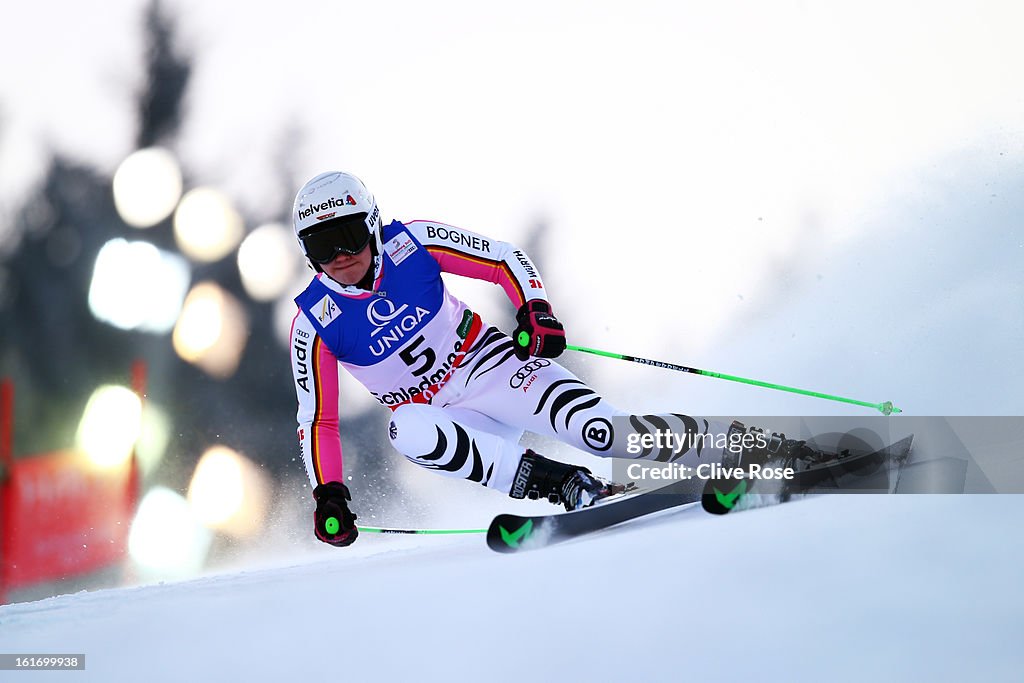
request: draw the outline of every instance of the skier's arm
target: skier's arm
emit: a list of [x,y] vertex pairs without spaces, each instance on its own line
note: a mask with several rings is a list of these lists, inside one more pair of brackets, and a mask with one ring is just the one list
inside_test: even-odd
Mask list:
[[304,313],[299,311],[293,321],[290,340],[292,370],[298,404],[297,416],[298,428],[297,434],[303,461],[313,487],[332,481],[342,481],[343,470],[342,450],[338,425],[339,389],[337,360],[320,338]]
[[414,221],[405,225],[417,240],[424,245],[445,272],[486,281],[500,285],[514,305],[519,308],[531,300],[547,300],[547,295],[536,267],[523,251],[506,242],[495,240],[467,230],[432,221]]
[[528,356],[557,357],[566,347],[564,328],[553,314],[538,271],[525,253],[508,243],[490,239],[476,233],[436,222],[414,221],[405,226],[438,262],[442,271],[500,284],[518,310],[516,318],[518,325],[512,335],[517,356],[524,361]]
[[337,546],[348,546],[356,540],[358,533],[355,523],[356,516],[347,508],[352,496],[342,482],[343,470],[342,450],[338,425],[338,408],[339,396],[337,360],[320,338],[304,313],[300,310],[293,321],[290,343],[293,375],[298,403],[297,419],[298,427],[297,434],[303,461],[312,485],[316,507],[314,511],[314,533],[319,540]]

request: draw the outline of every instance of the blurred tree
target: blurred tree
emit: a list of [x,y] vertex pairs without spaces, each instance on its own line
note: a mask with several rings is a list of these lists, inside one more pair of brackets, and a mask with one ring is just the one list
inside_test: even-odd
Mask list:
[[128,363],[119,357],[118,332],[97,322],[89,312],[86,300],[91,276],[90,254],[94,256],[120,222],[110,197],[109,183],[93,170],[55,156],[41,185],[15,214],[16,231],[24,237],[8,264],[12,292],[0,314],[4,336],[4,374],[13,377],[17,386],[15,452],[46,450],[67,446],[72,440],[80,411],[97,380],[105,379],[112,363],[120,365],[120,374],[125,375]]
[[[205,447],[219,441],[275,468],[295,469],[294,408],[287,354],[273,343],[269,306],[252,303],[245,294],[232,255],[212,264],[194,265],[193,281],[213,279],[244,303],[253,326],[251,339],[235,378],[217,381],[177,358],[167,337],[119,330],[97,321],[89,311],[87,299],[95,258],[102,245],[112,238],[145,239],[164,249],[176,250],[170,218],[141,234],[125,226],[113,205],[110,178],[92,168],[55,154],[37,190],[13,213],[14,233],[24,237],[3,268],[3,294],[0,298],[0,347],[3,351],[1,373],[14,378],[17,388],[16,453],[31,453],[64,447],[72,442],[80,413],[94,387],[105,382],[127,383],[130,362],[143,357],[149,368],[149,396],[172,414],[173,429],[170,466],[164,477],[183,479],[190,474],[194,460]],[[191,60],[175,47],[175,23],[158,0],[147,6],[143,22],[146,38],[144,89],[137,95],[138,147],[160,144],[172,148],[181,123],[184,98],[192,68]]]
[[174,44],[174,26],[158,0],[154,0],[147,8],[144,21],[147,38],[145,87],[139,98],[139,129],[136,141],[136,148],[143,148],[159,144],[175,135],[182,117],[181,107],[191,71],[190,62],[185,58],[177,56]]

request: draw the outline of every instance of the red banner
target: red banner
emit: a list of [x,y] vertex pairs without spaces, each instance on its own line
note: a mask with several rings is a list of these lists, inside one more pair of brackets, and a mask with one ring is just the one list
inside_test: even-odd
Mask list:
[[3,574],[0,583],[6,589],[82,574],[113,564],[125,556],[129,529],[135,504],[134,467],[130,464],[105,470],[97,469],[80,452],[63,451],[9,461],[8,479],[2,488]]

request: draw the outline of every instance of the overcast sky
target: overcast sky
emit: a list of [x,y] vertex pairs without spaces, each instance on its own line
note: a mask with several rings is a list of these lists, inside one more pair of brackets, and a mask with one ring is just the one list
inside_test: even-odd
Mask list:
[[[387,218],[440,220],[510,241],[522,240],[537,221],[546,222],[547,285],[576,343],[655,357],[828,390],[871,388],[878,401],[909,396],[935,412],[1024,410],[1018,384],[1024,377],[1012,349],[1024,340],[1020,264],[1024,255],[1019,194],[1024,180],[1023,6],[1019,3],[827,2],[520,2],[497,6],[472,2],[215,2],[167,0],[180,21],[181,47],[196,59],[182,135],[173,143],[191,180],[225,187],[255,221],[277,215],[303,179],[328,168],[348,169],[370,184]],[[0,203],[8,212],[39,177],[51,148],[111,173],[135,139],[132,99],[141,86],[143,0],[84,3],[41,0],[9,8],[0,29]],[[690,392],[689,402],[711,411],[751,396],[691,378],[669,379],[669,390]],[[951,396],[938,368],[949,365],[966,368],[953,384],[985,384],[971,401]],[[645,400],[634,375],[610,385],[629,401]],[[869,344],[849,342],[878,320],[891,327]],[[282,151],[292,160],[293,187],[280,186]],[[899,356],[878,343],[901,324]]]

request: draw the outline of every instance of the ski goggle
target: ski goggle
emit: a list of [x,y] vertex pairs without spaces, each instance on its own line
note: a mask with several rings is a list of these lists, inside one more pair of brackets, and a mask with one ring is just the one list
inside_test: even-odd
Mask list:
[[329,263],[339,254],[356,255],[366,248],[371,236],[365,222],[366,212],[331,219],[320,225],[314,227],[310,233],[299,236],[307,256],[312,261],[319,264]]

